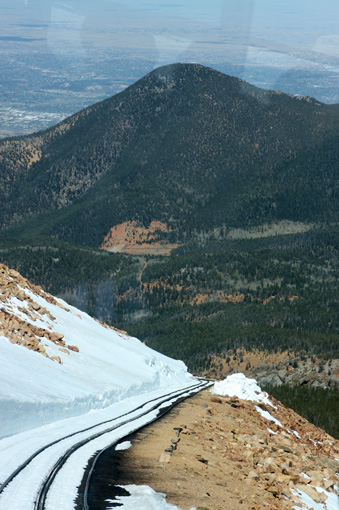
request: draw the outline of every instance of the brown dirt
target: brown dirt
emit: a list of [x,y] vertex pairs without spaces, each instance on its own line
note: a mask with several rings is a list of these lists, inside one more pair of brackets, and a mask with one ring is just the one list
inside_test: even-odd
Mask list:
[[174,248],[178,248],[178,245],[165,242],[166,241],[157,241],[157,232],[167,232],[168,230],[167,225],[159,221],[152,221],[148,228],[145,228],[134,221],[132,222],[127,222],[114,226],[107,235],[102,243],[101,248],[110,251],[139,255],[144,255],[148,254],[168,256]]
[[[243,372],[246,376],[255,375],[258,369],[264,365],[277,365],[280,363],[288,364],[293,356],[289,351],[277,351],[277,353],[260,350],[255,350],[247,351],[244,349],[238,349],[234,352],[231,352],[225,356],[230,358],[228,364],[225,359],[217,356],[213,359],[213,365],[219,367],[218,372],[223,377],[234,372]],[[220,368],[222,364],[222,370]]]
[[228,294],[220,292],[216,292],[211,294],[200,294],[196,295],[192,301],[190,302],[191,306],[195,305],[199,305],[208,302],[221,302],[228,303],[226,302],[238,303],[243,302],[245,298],[245,294]]
[[[339,443],[289,409],[279,406],[277,410],[269,409],[270,413],[275,416],[289,429],[296,430],[301,436],[300,440],[293,434],[262,418],[256,410],[254,403],[241,401],[235,398],[214,396],[207,390],[178,406],[176,410],[136,435],[132,448],[121,454],[120,466],[122,474],[117,483],[123,485],[134,484],[151,486],[155,491],[167,493],[167,501],[185,510],[195,507],[199,510],[226,510],[292,509],[292,502],[286,498],[291,497],[290,488],[300,483],[306,485],[302,472],[317,472],[322,478],[330,476],[334,484],[335,462],[334,457],[339,453]],[[179,437],[179,442],[172,454],[165,451]],[[315,446],[310,440],[322,441],[322,445]],[[278,436],[268,432],[268,428],[279,432]]]

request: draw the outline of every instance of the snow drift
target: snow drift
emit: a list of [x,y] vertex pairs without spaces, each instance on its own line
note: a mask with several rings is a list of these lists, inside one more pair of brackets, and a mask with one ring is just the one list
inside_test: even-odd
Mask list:
[[0,269],[0,352],[0,438],[11,435],[62,419],[106,408],[114,403],[138,395],[164,388],[164,393],[189,385],[193,380],[182,361],[173,360],[152,350],[138,340],[122,332],[101,324],[86,314],[60,300],[54,298],[31,284],[17,273],[2,265]]

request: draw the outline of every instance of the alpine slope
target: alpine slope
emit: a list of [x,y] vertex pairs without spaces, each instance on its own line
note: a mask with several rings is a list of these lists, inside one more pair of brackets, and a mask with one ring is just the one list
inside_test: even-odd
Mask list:
[[0,266],[0,510],[27,510],[36,508],[37,494],[62,455],[72,447],[77,446],[61,470],[57,470],[43,507],[47,509],[72,509],[89,458],[100,449],[112,444],[157,416],[156,406],[165,406],[167,399],[188,394],[202,383],[189,374],[183,362],[174,360],[156,352],[126,333],[100,323],[85,313],[50,295],[4,265]]

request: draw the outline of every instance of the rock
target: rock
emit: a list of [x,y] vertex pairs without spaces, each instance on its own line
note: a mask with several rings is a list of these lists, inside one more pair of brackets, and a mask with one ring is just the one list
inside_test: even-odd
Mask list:
[[264,461],[264,472],[273,473],[277,470],[277,465],[274,458],[270,457],[267,457]]
[[283,382],[279,376],[279,375],[275,373],[272,373],[267,376],[260,379],[260,384],[264,385],[268,384],[272,384],[274,386],[279,386],[283,384]]
[[296,485],[297,489],[303,491],[317,503],[320,503],[321,501],[320,494],[317,490],[313,488],[308,485]]
[[286,374],[285,370],[279,370],[277,374],[283,383],[284,381],[285,383],[285,378]]
[[322,487],[326,490],[330,488],[333,488],[335,483],[333,480],[323,480]]
[[170,455],[167,453],[161,453],[159,460],[160,463],[169,463],[171,459],[171,455]]
[[79,352],[79,348],[77,346],[71,345],[67,345],[67,348],[72,351],[77,352]]
[[59,348],[59,352],[60,351],[68,355],[70,355],[70,353],[68,349],[64,348],[60,347],[62,348]]
[[248,475],[248,478],[253,480],[258,481],[260,480],[260,477],[257,471],[253,470],[251,470]]
[[331,382],[332,382],[338,385],[339,387],[339,376],[337,375],[331,375],[329,378]]
[[324,493],[320,493],[319,495],[319,499],[320,499],[319,503],[324,503],[328,498],[328,496]]
[[15,279],[19,278],[21,276],[20,273],[12,269],[8,269],[10,270],[8,272],[11,277]]
[[223,402],[221,398],[215,395],[214,394],[211,398],[211,400],[212,402],[222,404],[222,402]]
[[46,350],[44,346],[40,343],[39,342],[38,351],[39,352],[43,354],[46,354]]
[[312,481],[322,481],[324,477],[323,473],[319,471],[309,470],[305,473],[310,477]]
[[26,295],[24,291],[20,290],[17,294],[16,296],[20,301],[24,301],[26,299]]
[[209,465],[209,461],[207,459],[200,457],[202,456],[197,456],[196,458],[198,461],[207,465]]
[[62,361],[60,357],[58,356],[54,356],[50,358],[51,360],[56,361],[60,364],[62,364]]
[[279,494],[279,489],[277,487],[273,486],[270,486],[266,488],[267,491],[271,493],[275,496],[278,496]]

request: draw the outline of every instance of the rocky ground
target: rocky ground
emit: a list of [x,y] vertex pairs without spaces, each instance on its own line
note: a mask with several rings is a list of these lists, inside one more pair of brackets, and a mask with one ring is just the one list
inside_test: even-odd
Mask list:
[[[59,351],[66,354],[70,354],[70,351],[79,352],[78,346],[66,344],[63,335],[56,331],[53,322],[55,319],[47,309],[39,304],[39,296],[48,302],[67,310],[61,302],[57,300],[51,295],[43,291],[41,287],[32,284],[26,279],[21,276],[17,271],[10,269],[5,264],[0,264],[0,337],[4,336],[10,339],[11,343],[21,345],[26,348],[37,352],[48,358],[46,348],[50,342],[56,345]],[[51,359],[62,364],[60,356],[52,356]],[[41,318],[45,319],[44,323],[44,327],[40,327],[42,323]],[[122,334],[126,334],[125,332],[112,328]],[[47,321],[48,327],[45,326]],[[104,324],[105,327],[110,327]]]
[[[338,485],[339,457],[339,442],[311,424],[291,410],[272,400],[276,408],[239,399],[235,397],[220,397],[207,390],[182,404],[159,422],[145,429],[134,437],[132,448],[119,453],[120,484],[148,485],[158,492],[167,493],[167,501],[184,510],[195,508],[199,510],[248,510],[304,508],[298,495],[300,489],[309,496],[314,503],[325,503],[336,498],[334,486]],[[266,419],[256,409],[257,404],[263,410],[268,409],[269,413],[278,420],[282,426]],[[315,487],[322,487],[327,490],[327,494],[320,494]]]
[[261,385],[267,384],[280,385],[284,383],[292,385],[305,385],[324,388],[333,387],[339,388],[339,359],[323,359],[291,352],[287,351],[269,352],[258,350],[247,351],[244,349],[240,349],[227,353],[222,357],[215,356],[212,361],[210,370],[203,375],[218,379],[224,379],[226,376],[235,372],[241,372],[248,376],[254,377]]

